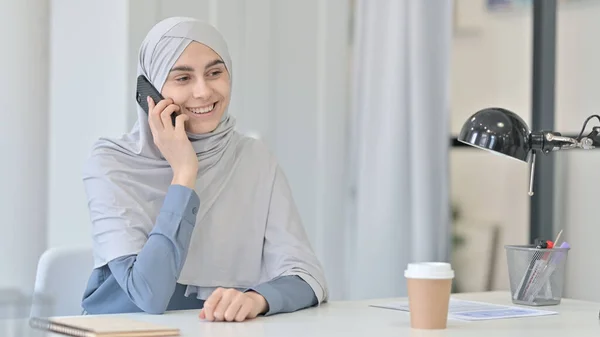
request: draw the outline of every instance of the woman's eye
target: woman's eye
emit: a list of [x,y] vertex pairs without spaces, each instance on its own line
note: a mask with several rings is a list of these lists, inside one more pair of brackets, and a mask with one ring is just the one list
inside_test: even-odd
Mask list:
[[177,80],[175,81],[180,82],[184,82],[188,80],[190,78],[187,76],[183,76],[175,79]]
[[209,75],[211,77],[215,77],[221,74],[222,72],[221,70],[217,70],[217,71],[210,72]]

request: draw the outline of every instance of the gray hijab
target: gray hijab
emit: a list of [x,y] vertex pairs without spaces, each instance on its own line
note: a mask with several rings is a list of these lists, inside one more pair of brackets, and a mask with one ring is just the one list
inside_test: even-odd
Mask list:
[[[227,111],[215,131],[205,134],[188,134],[199,159],[199,171],[195,189],[201,201],[187,256],[178,282],[187,286],[186,296],[195,292],[200,299],[206,299],[216,287],[245,289],[280,276],[297,275],[311,286],[320,303],[327,299],[327,288],[323,271],[309,243],[298,213],[286,178],[275,158],[260,141],[244,136],[234,130],[235,120]],[[94,144],[91,155],[84,167],[84,181],[92,224],[95,268],[105,265],[113,259],[140,252],[153,228],[172,178],[172,169],[153,143],[145,112],[138,106],[138,119],[131,131],[117,139],[101,138]],[[169,71],[188,44],[194,41],[207,45],[220,55],[233,80],[232,66],[226,43],[220,33],[210,25],[192,18],[174,17],[161,21],[150,30],[140,49],[137,74],[146,76],[160,92]]]

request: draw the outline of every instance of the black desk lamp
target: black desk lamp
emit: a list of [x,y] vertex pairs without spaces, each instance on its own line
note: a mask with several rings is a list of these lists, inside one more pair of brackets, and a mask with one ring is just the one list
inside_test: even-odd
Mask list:
[[596,117],[600,122],[600,116],[594,115],[587,118],[580,133],[577,138],[566,137],[557,132],[549,131],[530,131],[526,123],[516,114],[508,110],[500,108],[486,108],[475,113],[465,122],[458,137],[458,141],[482,149],[513,158],[526,163],[531,163],[529,196],[533,196],[533,180],[536,152],[547,154],[553,151],[576,148],[591,149],[600,146],[600,127],[594,127],[586,137],[581,137],[590,119]]

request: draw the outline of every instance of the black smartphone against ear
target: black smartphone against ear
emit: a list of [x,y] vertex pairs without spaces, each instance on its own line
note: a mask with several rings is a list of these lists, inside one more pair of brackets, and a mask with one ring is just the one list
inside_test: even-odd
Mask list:
[[[155,104],[157,104],[164,99],[160,93],[150,82],[144,75],[140,75],[137,79],[137,83],[136,100],[146,113],[148,114],[148,108],[147,97],[150,96],[153,100]],[[171,116],[173,126],[175,126],[176,120],[176,113],[173,113]]]

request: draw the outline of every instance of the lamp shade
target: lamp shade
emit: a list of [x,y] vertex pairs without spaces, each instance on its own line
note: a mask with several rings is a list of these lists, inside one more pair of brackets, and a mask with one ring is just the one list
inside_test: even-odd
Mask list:
[[487,108],[479,111],[472,115],[464,124],[458,137],[458,141],[469,145],[496,153],[508,156],[524,162],[529,162],[531,152],[530,135],[531,133],[526,123],[516,114],[508,110],[500,108]]

